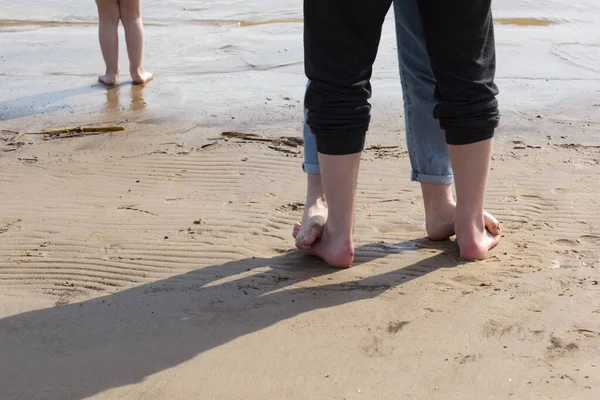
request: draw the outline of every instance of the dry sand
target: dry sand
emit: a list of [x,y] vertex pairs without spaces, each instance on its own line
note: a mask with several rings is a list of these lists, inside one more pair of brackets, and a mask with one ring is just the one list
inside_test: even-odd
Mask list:
[[[461,263],[453,241],[434,243],[424,238],[424,223],[419,186],[410,182],[393,42],[393,25],[387,24],[375,76],[374,119],[360,173],[356,228],[357,256],[355,267],[339,271],[293,249],[292,226],[301,215],[305,189],[300,147],[222,138],[222,130],[258,133],[270,137],[301,135],[303,82],[300,25],[296,23],[212,26],[208,24],[187,25],[185,30],[149,26],[149,63],[158,77],[145,89],[124,84],[110,90],[93,84],[93,73],[101,61],[93,25],[62,26],[55,14],[48,25],[2,22],[0,50],[0,128],[26,132],[66,125],[122,122],[127,131],[87,137],[45,140],[39,135],[0,134],[0,400],[141,399],[474,399],[600,399],[600,223],[599,202],[600,126],[598,46],[588,34],[586,43],[574,44],[571,34],[585,32],[585,10],[565,23],[555,14],[534,13],[534,24],[510,8],[514,0],[500,2],[499,76],[504,117],[496,142],[486,207],[503,222],[503,239],[486,262]],[[213,19],[255,21],[231,11],[223,0]],[[21,19],[18,3],[0,0],[11,21]],[[296,20],[301,9],[287,13],[274,11],[263,18]],[[161,50],[177,52],[178,57],[163,57]],[[190,32],[203,39],[189,43]]]
[[[173,126],[126,122],[127,131],[82,138],[46,140],[32,134],[19,138],[21,146],[12,145],[13,134],[2,134],[0,213],[0,399],[281,399],[388,399],[403,398],[426,399],[595,399],[600,387],[599,216],[597,199],[599,148],[572,144],[559,136],[582,127],[537,118],[520,123],[521,130],[537,129],[553,136],[543,142],[516,143],[501,136],[497,141],[487,207],[503,221],[503,242],[484,263],[460,263],[454,242],[433,243],[425,239],[419,187],[407,181],[409,164],[401,136],[371,134],[368,145],[398,145],[397,149],[367,150],[361,170],[356,229],[358,246],[356,266],[347,270],[333,270],[315,259],[292,250],[291,228],[302,212],[295,204],[303,199],[304,178],[300,168],[301,157],[268,148],[269,144],[220,139],[219,130],[183,123]],[[280,131],[281,135],[297,135],[298,130]],[[299,148],[278,146],[294,153]]]

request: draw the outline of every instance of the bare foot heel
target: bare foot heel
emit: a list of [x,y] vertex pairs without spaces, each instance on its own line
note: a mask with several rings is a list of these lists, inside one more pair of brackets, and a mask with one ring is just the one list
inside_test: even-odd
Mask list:
[[103,74],[105,75],[98,76],[98,81],[105,84],[110,86],[114,85],[118,82],[119,76],[118,74]]
[[328,233],[327,224],[324,228],[320,237],[310,248],[310,253],[321,258],[328,264],[337,268],[347,268],[351,266],[354,260],[354,245],[351,238],[340,238]]
[[[433,241],[441,241],[446,240],[455,234],[455,219],[454,217],[456,205],[451,203],[445,207],[434,209],[426,210],[426,231],[429,239]],[[499,236],[501,232],[499,221],[492,215],[484,210],[484,220],[486,230],[493,236]]]
[[151,81],[153,78],[153,74],[150,72],[142,71],[141,73],[137,72],[131,74],[133,83],[135,85],[144,85]]
[[471,224],[463,228],[457,226],[457,241],[460,251],[460,258],[470,261],[484,260],[488,256],[488,252],[498,244],[500,240],[500,236],[489,232],[487,226],[482,229],[475,226],[475,224]]
[[426,205],[426,231],[429,239],[433,241],[441,241],[446,240],[453,236],[455,231],[454,222],[455,210],[456,206],[454,202],[446,202],[439,204],[432,204]]
[[456,204],[453,196],[451,184],[437,184],[421,183],[426,220],[426,230],[429,240],[438,241],[446,240],[454,235],[454,225]]

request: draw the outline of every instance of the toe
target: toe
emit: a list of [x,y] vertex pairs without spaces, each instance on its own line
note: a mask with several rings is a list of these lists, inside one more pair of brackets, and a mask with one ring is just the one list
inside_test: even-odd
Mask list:
[[293,238],[297,238],[299,231],[301,227],[301,222],[296,222],[293,228]]
[[484,214],[485,226],[489,233],[490,233],[494,236],[499,236],[501,231],[499,222],[495,217],[490,214],[486,212]]
[[296,240],[295,245],[298,250],[303,251],[310,251],[311,249],[311,244],[313,243],[308,244],[304,236],[303,232],[296,237]]

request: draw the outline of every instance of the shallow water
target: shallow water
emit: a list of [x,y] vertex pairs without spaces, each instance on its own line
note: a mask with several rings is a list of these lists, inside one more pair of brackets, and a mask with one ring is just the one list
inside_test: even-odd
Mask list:
[[[56,1],[20,0],[0,0],[0,120],[11,120],[42,114],[90,114],[140,112],[199,120],[205,123],[227,120],[242,112],[253,116],[248,123],[279,123],[302,113],[297,109],[302,99],[304,82],[302,40],[302,2],[297,0],[211,1],[210,5],[189,0],[164,1],[145,0],[143,4],[147,46],[146,67],[156,73],[156,80],[143,90],[143,102],[126,86],[120,86],[119,103],[107,101],[112,91],[95,84],[95,76],[103,72],[103,63],[96,37],[96,9],[93,1],[69,0]],[[577,106],[596,103],[600,88],[600,3],[596,0],[496,0],[494,4],[498,59],[498,83],[501,88],[500,98],[504,110],[534,113],[540,109],[558,110],[569,107],[588,115]],[[402,100],[398,76],[393,18],[391,12],[387,18],[373,80],[375,92],[373,103],[389,110]],[[124,42],[121,44],[121,71],[126,74],[128,68]]]

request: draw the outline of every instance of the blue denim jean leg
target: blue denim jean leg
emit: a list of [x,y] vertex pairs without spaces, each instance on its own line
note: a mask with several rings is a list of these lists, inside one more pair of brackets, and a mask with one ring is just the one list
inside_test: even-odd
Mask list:
[[440,127],[439,122],[433,118],[433,111],[436,104],[434,100],[434,91],[436,82],[432,70],[418,8],[416,0],[394,0],[394,7],[396,26],[398,54],[401,80],[403,91],[407,145],[412,168],[411,175],[411,180],[423,183],[444,184],[450,184],[454,181],[444,132]]
[[304,109],[304,114],[303,136],[304,142],[304,161],[302,165],[303,171],[310,174],[320,174],[318,155],[315,135],[312,132],[309,126],[306,122],[307,118],[308,110]]

